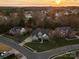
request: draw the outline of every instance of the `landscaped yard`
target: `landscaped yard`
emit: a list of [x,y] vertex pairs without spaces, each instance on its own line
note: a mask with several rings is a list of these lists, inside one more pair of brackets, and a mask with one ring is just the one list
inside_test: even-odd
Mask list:
[[21,42],[20,43],[24,40],[29,36],[30,36],[30,33],[26,33],[26,34],[19,36],[16,37],[11,35],[3,34],[2,36],[12,39],[17,42]]
[[51,49],[64,46],[69,45],[75,44],[79,44],[79,39],[70,40],[60,39],[56,39],[50,42],[47,41],[42,44],[38,42],[33,42],[27,43],[23,46],[28,46],[33,49],[37,51],[38,52],[46,51]]

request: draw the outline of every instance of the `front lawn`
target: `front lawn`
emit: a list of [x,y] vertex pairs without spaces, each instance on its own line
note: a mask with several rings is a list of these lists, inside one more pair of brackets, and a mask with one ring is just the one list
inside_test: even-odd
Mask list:
[[33,49],[37,51],[38,52],[46,51],[54,48],[65,46],[75,44],[79,44],[79,39],[70,40],[66,40],[61,38],[62,39],[54,39],[54,40],[50,42],[46,41],[42,44],[38,42],[33,42],[27,43],[23,46],[28,46]]
[[21,43],[23,41],[29,36],[30,36],[30,33],[26,33],[26,34],[19,36],[16,37],[11,35],[3,34],[2,36],[12,39],[17,42]]

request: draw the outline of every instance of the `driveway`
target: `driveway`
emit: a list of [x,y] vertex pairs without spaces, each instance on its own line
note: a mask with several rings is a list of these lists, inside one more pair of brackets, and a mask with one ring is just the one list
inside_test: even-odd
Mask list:
[[27,37],[22,43],[18,44],[21,46],[22,46],[27,43],[30,42],[32,42],[32,36]]

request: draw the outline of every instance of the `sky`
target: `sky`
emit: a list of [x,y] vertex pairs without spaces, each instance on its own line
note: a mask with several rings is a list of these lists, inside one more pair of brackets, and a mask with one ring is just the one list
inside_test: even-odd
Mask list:
[[[0,6],[79,6],[79,0],[0,0]],[[60,1],[59,2],[59,3],[56,2]]]

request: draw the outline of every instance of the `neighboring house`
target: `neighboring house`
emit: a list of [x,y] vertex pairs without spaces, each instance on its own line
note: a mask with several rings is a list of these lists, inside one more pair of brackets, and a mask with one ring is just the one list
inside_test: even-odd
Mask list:
[[9,30],[9,34],[14,35],[21,35],[26,32],[26,29],[24,28],[18,27],[14,27]]
[[25,28],[21,28],[20,33],[21,34],[25,34],[23,33],[27,32]]
[[76,8],[75,10],[71,10],[72,14],[78,14],[78,10]]
[[44,40],[48,40],[49,38],[48,32],[49,33],[48,29],[43,29],[39,28],[32,31],[32,39],[35,40],[39,40],[43,39]]
[[2,24],[7,25],[8,24],[10,20],[9,20],[7,16],[1,15],[0,16],[0,25],[4,25]]
[[56,15],[54,16],[58,17],[62,16],[62,13],[60,12],[58,12],[54,14]]
[[75,34],[74,32],[73,34],[73,30],[69,27],[59,27],[55,29],[55,34],[57,34],[57,36],[68,38],[70,38],[76,35]]
[[25,19],[25,23],[26,22],[31,19],[29,18],[32,18],[32,14],[28,12],[24,12]]
[[64,15],[69,15],[70,14],[67,10],[66,12],[65,10]]

